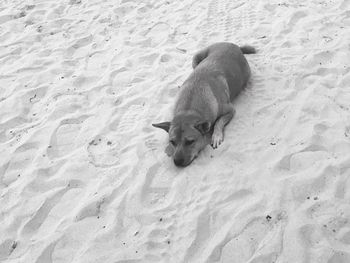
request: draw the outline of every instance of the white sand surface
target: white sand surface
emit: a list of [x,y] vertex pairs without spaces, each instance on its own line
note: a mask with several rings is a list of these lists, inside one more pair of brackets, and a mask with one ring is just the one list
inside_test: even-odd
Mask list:
[[[2,0],[0,7],[0,262],[9,263],[130,263],[143,262],[308,263],[350,263],[350,0],[271,0],[177,0],[98,0],[14,1]],[[191,71],[191,56],[199,49],[218,41],[250,44],[258,48],[258,54],[247,56],[253,72],[251,83],[234,103],[237,113],[226,129],[224,144],[216,150],[207,147],[191,166],[179,170],[163,152],[168,139],[165,132],[151,127],[151,123],[170,120],[174,99],[180,86]]]

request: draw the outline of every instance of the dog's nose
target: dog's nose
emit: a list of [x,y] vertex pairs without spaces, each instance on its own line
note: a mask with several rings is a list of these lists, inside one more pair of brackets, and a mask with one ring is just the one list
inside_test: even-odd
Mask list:
[[183,166],[184,162],[184,159],[182,158],[176,158],[178,159],[174,159],[174,164],[177,166]]

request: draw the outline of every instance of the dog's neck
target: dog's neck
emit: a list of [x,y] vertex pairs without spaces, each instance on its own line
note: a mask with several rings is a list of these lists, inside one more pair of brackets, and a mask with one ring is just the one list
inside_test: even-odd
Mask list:
[[180,111],[175,114],[174,119],[181,118],[196,118],[201,119],[202,117],[202,116],[199,111],[193,110],[183,110],[185,111]]
[[187,111],[181,111],[177,113],[174,117],[172,121],[172,125],[181,127],[184,126],[193,126],[195,125],[203,122],[206,121],[200,112],[196,111],[192,111],[185,110]]

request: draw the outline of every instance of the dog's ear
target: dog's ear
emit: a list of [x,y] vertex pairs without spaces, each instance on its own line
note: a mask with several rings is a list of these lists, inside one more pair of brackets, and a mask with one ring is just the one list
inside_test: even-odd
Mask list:
[[169,132],[170,124],[172,123],[168,122],[161,122],[163,123],[152,124],[152,126],[163,129],[164,130],[167,132]]
[[206,121],[204,122],[202,122],[196,125],[195,124],[195,128],[203,135],[206,134],[210,131],[211,127],[211,126],[210,122]]
[[166,153],[168,157],[171,157],[174,153],[175,152],[174,147],[169,144],[169,146],[168,144],[164,152]]

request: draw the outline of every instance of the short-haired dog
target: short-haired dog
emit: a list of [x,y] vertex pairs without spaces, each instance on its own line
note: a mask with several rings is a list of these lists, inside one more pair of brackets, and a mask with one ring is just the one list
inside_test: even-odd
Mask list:
[[207,144],[211,143],[212,147],[216,148],[223,142],[225,125],[232,119],[235,113],[232,103],[233,100],[247,84],[250,76],[250,68],[244,54],[252,54],[256,52],[254,48],[250,46],[246,46],[240,47],[231,43],[217,43],[205,48],[194,55],[192,63],[193,71],[182,86],[174,108],[174,115],[172,121],[152,124],[155,127],[163,129],[169,133],[169,144],[166,149],[167,155],[172,156],[176,166],[187,166],[197,157],[199,153]]

